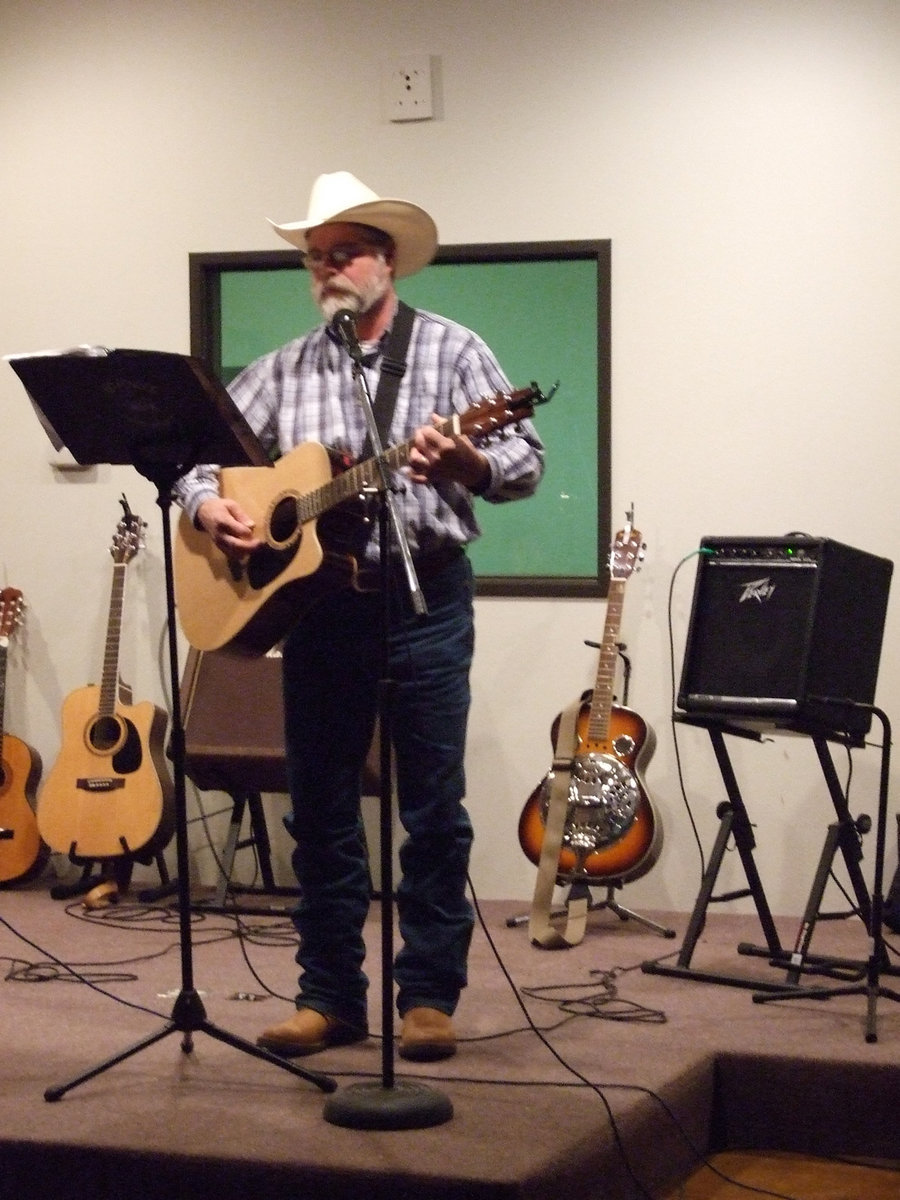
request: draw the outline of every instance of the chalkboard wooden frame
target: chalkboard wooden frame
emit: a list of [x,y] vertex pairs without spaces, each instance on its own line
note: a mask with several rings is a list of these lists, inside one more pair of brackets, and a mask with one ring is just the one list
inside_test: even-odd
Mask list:
[[[535,497],[509,506],[479,503],[478,516],[485,535],[471,547],[478,596],[583,597],[605,596],[608,589],[608,550],[611,540],[611,241],[598,241],[450,245],[440,248],[432,265],[412,279],[399,281],[398,290],[409,303],[437,311],[477,330],[496,352],[515,388],[530,383],[534,363],[547,364],[554,377],[536,380],[545,392],[559,379],[561,388],[551,404],[537,410],[534,418],[547,450],[547,474]],[[247,345],[246,361],[298,335],[317,320],[296,251],[203,252],[189,255],[191,335],[191,353],[206,362],[226,383],[241,363],[223,363],[223,349],[232,340]],[[270,331],[230,334],[234,303],[228,296],[251,282],[265,289],[261,304],[257,295],[254,320],[268,321],[272,312],[291,324]],[[578,566],[560,565],[559,555],[578,543]],[[461,288],[458,301],[431,297],[448,289]],[[267,301],[268,282],[278,280],[280,292]],[[577,287],[567,294],[571,270],[577,271]],[[552,478],[564,468],[578,471],[575,476]],[[291,288],[291,303],[285,304],[282,293],[285,283]],[[527,561],[522,572],[513,560],[521,553]],[[470,315],[473,302],[481,314]],[[309,300],[305,325],[303,306]]]

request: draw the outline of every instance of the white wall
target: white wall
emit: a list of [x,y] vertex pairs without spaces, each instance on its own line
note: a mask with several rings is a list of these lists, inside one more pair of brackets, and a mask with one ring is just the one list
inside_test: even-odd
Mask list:
[[[7,0],[0,11],[0,194],[4,279],[0,353],[85,342],[188,351],[188,253],[279,247],[264,218],[299,219],[315,175],[347,167],[383,194],[407,196],[432,211],[445,243],[612,238],[613,248],[613,514],[617,528],[630,501],[648,544],[646,568],[629,583],[623,630],[634,666],[630,701],[660,735],[646,778],[666,832],[660,863],[627,891],[631,906],[690,907],[698,887],[698,852],[677,777],[672,738],[667,602],[674,570],[706,534],[774,535],[801,529],[895,559],[900,297],[900,7],[890,0],[490,0],[480,4],[410,0],[142,1]],[[22,588],[30,610],[10,656],[5,727],[36,745],[48,766],[58,750],[61,699],[99,674],[108,609],[111,537],[122,491],[149,523],[146,550],[130,570],[121,669],[139,697],[165,698],[161,530],[152,486],[126,466],[66,474],[50,467],[47,443],[10,368],[3,368],[0,583]],[[592,680],[597,662],[582,641],[603,633],[602,601],[479,600],[478,645],[468,771],[478,838],[472,873],[480,896],[530,898],[535,872],[518,847],[517,816],[550,762],[549,723]],[[774,911],[801,912],[831,812],[811,746],[783,737],[765,746],[735,746],[735,760],[757,828],[760,867]],[[380,94],[385,66],[410,53],[435,57],[437,119],[392,125]],[[690,804],[705,849],[711,848],[722,787],[704,734],[686,729],[679,742]],[[877,701],[890,713],[898,710],[897,602],[889,610]],[[875,749],[854,755],[852,806],[875,813],[880,758]],[[672,614],[679,665],[695,572],[691,561],[675,577]],[[199,827],[191,827],[199,872],[211,869]],[[722,883],[741,882],[731,855]]]

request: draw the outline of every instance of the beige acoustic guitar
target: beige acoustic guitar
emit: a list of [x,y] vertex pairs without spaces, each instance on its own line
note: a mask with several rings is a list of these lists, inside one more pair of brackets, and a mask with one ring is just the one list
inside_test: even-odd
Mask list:
[[41,775],[41,761],[37,751],[22,740],[5,732],[5,705],[8,649],[11,638],[19,625],[24,607],[22,591],[7,586],[0,593],[0,733],[2,737],[2,772],[0,776],[0,885],[26,881],[40,873],[47,859],[48,849],[40,837],[34,810],[36,790]]
[[174,791],[165,765],[164,738],[167,720],[166,712],[149,701],[133,704],[131,690],[119,680],[119,653],[126,571],[142,544],[144,522],[131,511],[123,497],[124,516],[117,526],[110,549],[114,565],[106,642],[100,685],[90,684],[67,695],[62,708],[61,750],[38,796],[37,817],[40,833],[52,850],[66,854],[75,862],[126,858],[148,860],[166,845],[174,829]]
[[[309,603],[335,587],[353,584],[357,567],[352,556],[330,552],[327,535],[320,539],[316,521],[339,506],[355,502],[375,482],[377,461],[374,457],[345,469],[319,442],[301,443],[271,466],[229,467],[220,471],[220,494],[239,501],[265,544],[241,564],[221,553],[204,530],[198,530],[183,513],[177,529],[174,562],[175,586],[179,620],[188,642],[200,651],[228,647],[263,654],[284,635]],[[448,437],[463,434],[477,439],[531,415],[535,406],[552,398],[555,388],[545,397],[534,382],[531,387],[487,398],[439,426]],[[408,441],[385,451],[384,460],[391,470],[406,466],[412,443]]]

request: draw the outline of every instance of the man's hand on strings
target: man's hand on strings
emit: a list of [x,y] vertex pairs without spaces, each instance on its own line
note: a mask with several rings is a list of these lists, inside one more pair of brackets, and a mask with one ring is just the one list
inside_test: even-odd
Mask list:
[[220,550],[230,558],[242,560],[264,543],[254,534],[254,522],[235,500],[218,497],[211,497],[201,503],[197,510],[196,520],[209,535]]
[[432,426],[422,426],[413,436],[408,456],[409,476],[414,483],[427,484],[445,480],[458,482],[475,492],[482,489],[490,482],[490,468],[488,460],[465,435],[447,436],[441,432],[439,427],[444,424],[444,419],[435,414],[432,418]]

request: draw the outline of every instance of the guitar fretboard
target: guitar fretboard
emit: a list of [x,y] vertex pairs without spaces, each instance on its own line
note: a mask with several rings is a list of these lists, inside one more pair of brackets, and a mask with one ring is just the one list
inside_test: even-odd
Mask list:
[[608,738],[618,651],[617,647],[624,603],[625,580],[612,579],[609,585],[606,618],[591,706],[587,724],[588,737],[592,740],[603,741]]
[[122,618],[126,563],[114,563],[109,616],[103,662],[99,702],[99,716],[114,716],[116,709],[119,651],[122,623]]
[[8,649],[8,639],[5,635],[0,638],[0,744],[5,731],[5,699]]
[[[484,400],[461,414],[455,414],[435,427],[445,436],[457,436],[463,433],[474,438],[483,437],[498,430],[511,422],[532,415],[534,404],[545,402],[550,397],[543,397],[535,385],[506,394],[501,394]],[[342,502],[357,498],[380,483],[377,457],[372,457],[339,474],[323,485],[296,499],[297,513],[301,524],[311,521]],[[383,463],[393,471],[408,465],[413,440],[411,440],[385,450],[382,456]]]
[[[370,458],[337,475],[327,483],[297,499],[298,516],[301,523],[314,519],[342,502],[356,498],[376,484],[378,458]],[[383,460],[390,469],[397,470],[407,465],[412,444],[411,440],[384,451]],[[452,427],[452,420],[440,427],[442,432],[447,433]]]

